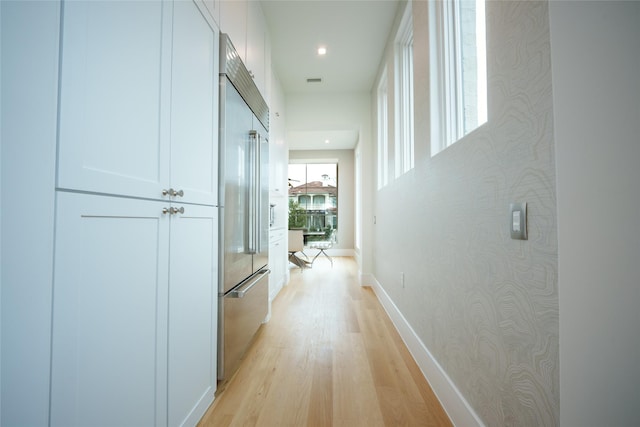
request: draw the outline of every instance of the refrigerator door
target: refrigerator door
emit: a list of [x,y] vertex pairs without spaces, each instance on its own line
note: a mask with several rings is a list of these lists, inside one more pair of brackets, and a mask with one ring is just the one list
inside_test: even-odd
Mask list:
[[221,322],[222,332],[219,338],[221,346],[224,350],[220,355],[218,376],[219,380],[229,378],[239,365],[242,357],[256,332],[267,315],[268,307],[268,281],[269,270],[263,270],[245,281],[233,291],[222,298],[222,309],[224,316]]
[[222,105],[220,129],[221,157],[225,161],[221,162],[220,179],[223,186],[221,190],[221,198],[224,202],[223,209],[224,225],[221,231],[221,239],[224,243],[221,251],[224,262],[223,271],[223,279],[220,291],[225,293],[248,277],[254,272],[252,257],[248,247],[249,241],[249,194],[251,187],[249,166],[251,162],[250,136],[253,114],[231,83],[223,76],[221,82],[221,94],[225,100]]

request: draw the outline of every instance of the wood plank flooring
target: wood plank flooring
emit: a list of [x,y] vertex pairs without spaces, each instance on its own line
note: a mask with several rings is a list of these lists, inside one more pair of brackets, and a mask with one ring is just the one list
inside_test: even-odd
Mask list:
[[358,286],[357,266],[352,258],[335,257],[333,269],[327,259],[318,258],[313,268],[302,272],[297,268],[291,270],[291,281],[273,301],[271,320],[262,326],[236,374],[225,384],[221,384],[216,399],[198,425],[202,427],[240,426],[337,426],[448,426],[452,425],[371,289]]

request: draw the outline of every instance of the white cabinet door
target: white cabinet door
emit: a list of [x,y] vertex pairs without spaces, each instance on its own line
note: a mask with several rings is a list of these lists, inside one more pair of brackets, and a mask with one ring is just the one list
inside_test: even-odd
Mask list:
[[270,230],[269,261],[269,267],[271,271],[269,278],[269,300],[272,302],[285,283],[285,270],[287,262],[287,250],[284,238],[287,230],[284,229]]
[[265,85],[266,81],[265,68],[266,60],[265,56],[266,44],[266,25],[261,6],[259,1],[248,1],[248,8],[246,54],[245,64],[253,78],[255,83],[264,99],[266,94]]
[[220,19],[220,0],[204,0],[204,2],[206,9],[211,16],[218,25],[219,25]]
[[[60,97],[60,126],[58,184],[59,188],[154,199],[162,199],[211,205],[217,205],[217,154],[218,30],[210,25],[194,1],[152,1],[141,2],[115,1],[74,2],[64,3]],[[162,192],[171,188],[181,192],[182,196],[173,197]]]
[[274,195],[282,197],[286,197],[288,193],[286,170],[287,172],[287,154],[284,135],[284,122],[282,118],[274,113],[282,110],[280,105],[277,103],[278,98],[274,97],[274,101],[270,117],[270,129],[269,152],[270,188]]
[[167,308],[169,247],[169,216],[162,214],[163,203],[159,202],[57,192],[57,207],[52,346],[51,401],[51,426],[155,426],[166,425]]
[[[168,384],[169,395],[168,426],[196,425],[211,403],[216,389],[217,309],[217,243],[218,227],[217,208],[183,204],[184,212],[172,215],[170,230],[169,331]],[[180,204],[173,204],[175,209]]]
[[243,61],[246,61],[247,26],[247,16],[248,0],[221,0],[220,9],[220,23],[221,31],[228,34],[235,49]]
[[64,3],[62,23],[58,187],[132,196],[160,198],[162,185],[169,182],[168,102],[162,97],[168,97],[171,60],[171,40],[167,38],[171,33],[171,4],[157,1],[134,2],[124,1],[73,1]]
[[171,93],[171,188],[183,191],[184,195],[174,200],[213,205],[217,204],[217,189],[218,139],[217,124],[218,60],[218,31],[211,27],[194,2],[190,1],[176,1],[174,5]]
[[[213,400],[216,388],[217,308],[217,259],[218,225],[217,208],[203,206],[58,192],[57,208],[52,351],[51,426],[161,426],[196,425]],[[183,212],[171,213],[170,208],[184,208]]]

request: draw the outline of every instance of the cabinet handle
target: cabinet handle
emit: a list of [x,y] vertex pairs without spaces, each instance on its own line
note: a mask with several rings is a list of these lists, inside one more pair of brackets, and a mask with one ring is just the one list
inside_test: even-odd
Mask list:
[[162,213],[165,214],[170,213],[168,214],[174,215],[178,213],[183,214],[185,211],[184,207],[176,208],[175,207],[167,208],[166,207],[162,209]]
[[162,195],[165,196],[170,195],[171,197],[175,197],[177,196],[182,197],[185,195],[184,194],[183,190],[181,190],[177,191],[172,188],[168,188],[170,189],[163,189],[162,191]]

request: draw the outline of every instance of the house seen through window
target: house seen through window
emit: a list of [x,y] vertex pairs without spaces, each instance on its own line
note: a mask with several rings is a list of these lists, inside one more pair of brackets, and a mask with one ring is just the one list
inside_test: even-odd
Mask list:
[[337,163],[324,163],[320,164],[304,163],[289,164],[288,174],[289,182],[288,196],[289,200],[289,214],[288,221],[289,229],[303,229],[309,232],[316,232],[319,234],[307,236],[307,241],[322,240],[337,228],[338,201],[338,177],[337,173],[338,167]]

